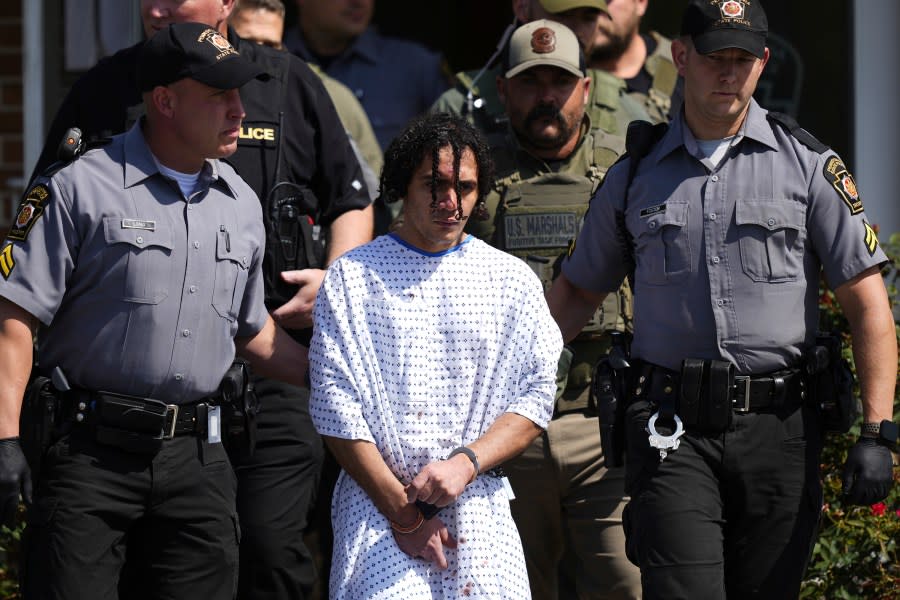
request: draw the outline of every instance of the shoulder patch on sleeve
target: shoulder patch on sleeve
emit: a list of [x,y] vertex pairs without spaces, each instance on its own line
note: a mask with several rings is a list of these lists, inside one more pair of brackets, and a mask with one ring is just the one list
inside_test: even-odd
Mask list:
[[15,266],[15,262],[12,255],[13,249],[13,244],[7,244],[0,253],[0,274],[3,274],[4,279],[8,279]]
[[851,175],[842,161],[835,154],[827,159],[823,168],[823,175],[832,185],[847,206],[851,214],[855,215],[863,211],[863,207],[854,178]]
[[22,241],[26,240],[30,230],[43,213],[45,204],[50,198],[51,194],[49,188],[43,184],[37,184],[28,191],[19,206],[16,215],[17,215],[8,234],[7,238],[10,240]]
[[876,232],[870,224],[864,220],[863,222],[865,233],[864,242],[870,256],[874,256],[879,244]]

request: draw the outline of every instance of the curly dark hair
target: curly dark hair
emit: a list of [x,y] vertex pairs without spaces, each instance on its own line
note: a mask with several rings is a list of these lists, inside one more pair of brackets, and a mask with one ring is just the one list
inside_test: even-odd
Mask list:
[[[457,198],[461,198],[458,176],[461,155],[467,148],[473,152],[477,168],[477,188],[478,194],[475,211],[476,218],[485,218],[487,214],[484,205],[484,199],[493,184],[494,168],[489,145],[479,130],[462,118],[447,113],[426,114],[413,119],[399,136],[393,139],[384,153],[384,165],[380,180],[380,197],[386,202],[392,202],[405,197],[414,173],[427,155],[432,158],[432,208],[437,206],[436,192],[440,150],[448,146],[452,147],[453,155],[454,179],[453,183]],[[457,217],[462,219],[462,205],[458,202]]]

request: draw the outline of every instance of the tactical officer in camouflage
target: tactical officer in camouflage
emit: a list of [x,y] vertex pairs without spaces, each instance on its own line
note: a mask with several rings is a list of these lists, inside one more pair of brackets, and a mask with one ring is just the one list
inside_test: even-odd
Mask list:
[[[448,112],[465,116],[488,135],[506,130],[507,116],[497,94],[495,79],[501,72],[500,68],[492,65],[497,55],[489,60],[483,73],[475,71],[457,73],[456,86],[443,94],[432,107],[431,112]],[[587,74],[591,80],[587,110],[594,128],[598,128],[608,133],[624,136],[626,123],[636,119],[652,120],[641,104],[628,96],[625,81],[599,69],[588,69]],[[512,7],[518,23],[526,23],[538,19],[546,19],[564,24],[575,33],[585,53],[590,53],[600,19],[607,7],[607,0],[514,0]],[[505,36],[497,47],[501,50],[505,43]]]
[[590,67],[606,71],[625,80],[629,96],[637,101],[647,110],[652,122],[667,122],[681,109],[682,93],[677,70],[672,60],[671,41],[655,31],[643,34],[639,32],[640,21],[648,8],[648,0],[607,0],[607,12],[601,15],[588,61]]
[[[586,109],[590,101],[591,79],[584,73],[584,59],[574,32],[557,22],[537,19],[514,31],[496,83],[497,94],[509,124],[506,132],[489,135],[496,168],[495,183],[484,204],[488,220],[470,219],[467,231],[524,260],[537,273],[547,289],[553,280],[555,265],[577,233],[591,197],[610,166],[624,150],[624,139],[593,127]],[[625,329],[629,320],[623,307],[631,305],[627,287],[620,295],[612,294],[595,319],[569,347],[560,362],[557,400],[552,420],[544,433],[521,454],[504,465],[518,499],[512,502],[512,511],[523,541],[532,594],[536,598],[637,598],[640,590],[639,572],[626,560],[621,516],[624,486],[621,469],[610,469],[602,455],[596,409],[588,404],[591,368],[609,349],[608,331]]]

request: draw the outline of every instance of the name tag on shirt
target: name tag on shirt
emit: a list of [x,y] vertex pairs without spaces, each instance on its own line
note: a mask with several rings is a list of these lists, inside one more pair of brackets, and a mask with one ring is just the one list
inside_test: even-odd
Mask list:
[[121,219],[121,229],[135,229],[151,231],[155,231],[156,222],[151,220],[131,219]]

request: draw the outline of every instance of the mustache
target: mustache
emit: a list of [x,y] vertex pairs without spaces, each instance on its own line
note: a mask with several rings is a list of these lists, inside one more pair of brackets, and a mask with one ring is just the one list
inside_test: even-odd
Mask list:
[[538,119],[547,118],[551,118],[560,123],[564,123],[563,115],[560,110],[556,106],[549,104],[540,104],[530,111],[525,118],[525,125],[528,126]]

